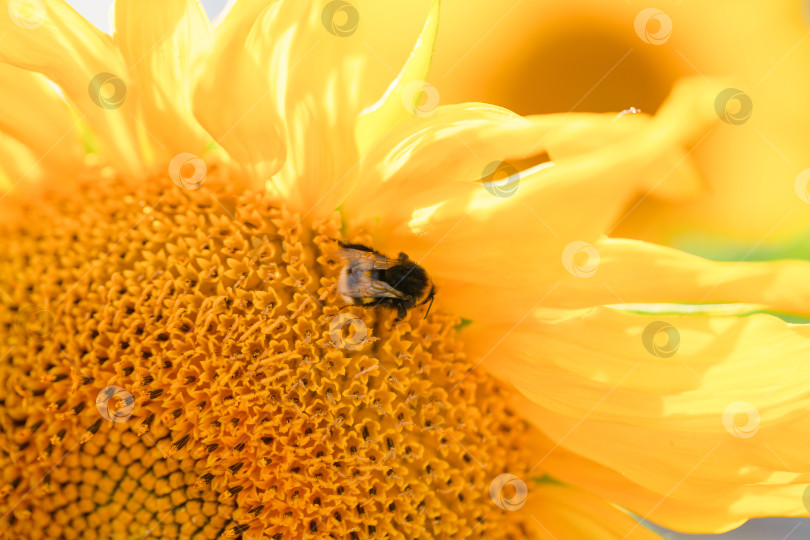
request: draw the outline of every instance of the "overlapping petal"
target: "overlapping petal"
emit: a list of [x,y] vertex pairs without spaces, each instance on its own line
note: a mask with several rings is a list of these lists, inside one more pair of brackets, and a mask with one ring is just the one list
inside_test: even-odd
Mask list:
[[619,239],[603,239],[593,245],[599,254],[598,269],[587,279],[566,271],[543,305],[561,308],[579,308],[607,304],[634,303],[729,303],[739,302],[758,304],[777,311],[802,315],[810,312],[810,292],[799,286],[810,272],[810,263],[803,261],[745,262],[715,262],[670,248],[633,240]]
[[528,120],[502,108],[485,104],[472,103],[457,105],[440,106],[430,117],[416,117],[404,122],[379,139],[376,145],[362,160],[358,185],[344,203],[344,209],[350,213],[384,219],[387,225],[409,222],[414,208],[421,208],[437,202],[467,195],[481,187],[481,177],[487,166],[505,160],[523,160],[542,152],[541,139],[548,133],[550,126]]
[[191,92],[195,66],[210,45],[211,33],[208,18],[198,0],[118,0],[115,5],[115,27],[114,40],[128,66],[134,88],[139,94],[141,107],[139,120],[147,130],[156,154],[165,162],[178,152],[200,153],[210,141],[210,137],[196,121],[191,111]]
[[[4,81],[0,91],[0,130],[26,146],[34,156],[34,160],[57,171],[66,172],[74,171],[82,164],[84,151],[80,139],[81,127],[68,106],[42,75],[0,63],[0,79]],[[16,175],[14,181],[20,180]]]
[[[416,159],[423,155],[413,143],[401,145],[369,167],[383,185],[393,177],[388,171],[399,166],[406,171],[399,183],[408,178],[415,184],[408,192],[414,194],[395,203],[389,198],[377,208],[371,196],[364,199],[375,217],[381,217],[379,232],[382,244],[395,245],[434,272],[438,279],[444,306],[472,319],[489,308],[469,310],[472,298],[465,289],[471,284],[511,287],[529,307],[537,305],[567,271],[561,262],[564,250],[574,242],[594,243],[620,220],[628,203],[638,195],[667,186],[669,195],[691,190],[699,181],[687,181],[689,176],[669,177],[679,164],[668,161],[674,153],[681,153],[680,163],[686,159],[687,148],[708,128],[703,89],[689,82],[680,88],[656,118],[638,125],[633,134],[581,154],[565,155],[558,161],[529,169],[515,179],[516,191],[505,195],[482,185],[480,163],[501,160],[510,155],[524,156],[544,151],[543,136],[549,133],[551,142],[564,140],[553,132],[564,132],[567,126],[541,117],[529,118],[522,136],[532,135],[518,144],[508,136],[520,133],[518,121],[507,118],[503,125],[482,133],[479,150],[464,149],[464,156],[472,165],[459,171],[472,176],[462,183],[452,176],[444,183],[436,178],[437,188],[419,189],[436,175],[436,163],[426,158]],[[414,121],[401,127],[428,136],[426,144],[433,142],[433,156],[456,155],[465,145],[457,137],[436,135],[464,134],[463,123],[442,127]],[[489,312],[491,317],[502,317],[505,310],[521,315],[527,311],[505,299],[498,313]],[[696,126],[671,125],[671,118],[686,115],[704,119]],[[401,218],[405,212],[411,211],[408,222]],[[579,125],[584,119],[578,116],[571,120]],[[504,136],[502,143],[491,142]],[[598,118],[593,121],[597,125],[604,119]]]
[[37,179],[41,178],[42,171],[36,161],[35,154],[26,146],[12,137],[4,134],[0,133],[0,197],[12,189],[17,183],[26,178],[32,178]]
[[[603,308],[557,314],[539,312],[517,325],[485,325],[466,335],[469,350],[492,372],[507,378],[537,406],[520,408],[555,444],[619,473],[630,484],[619,483],[614,500],[650,520],[686,531],[720,531],[732,528],[748,518],[769,515],[806,515],[802,497],[810,480],[810,460],[802,446],[796,444],[810,428],[810,383],[805,365],[810,358],[810,328],[790,325],[770,315],[755,315],[746,317],[644,316]],[[548,466],[540,459],[537,466]]]
[[630,515],[606,501],[586,492],[571,487],[549,483],[542,483],[539,487],[531,491],[526,509],[532,512],[536,527],[537,537],[547,540],[555,540],[580,538],[598,540],[657,540],[659,536],[639,525]]
[[[386,87],[368,83],[376,78],[367,78],[369,59],[374,56],[365,40],[381,28],[364,28],[360,21],[364,13],[364,4],[346,5],[336,10],[333,2],[281,3],[245,0],[236,3],[224,21],[195,93],[195,112],[202,123],[238,161],[253,164],[256,177],[262,179],[277,173],[274,186],[298,203],[305,213],[313,212],[317,215],[334,210],[354,184],[359,154],[355,136],[359,137],[365,147],[401,119],[399,114],[388,114],[394,103],[401,108],[398,85],[425,72],[432,47],[438,13],[437,2],[410,62],[388,95],[379,102],[381,114],[367,113],[361,127],[357,123],[361,111],[379,99]],[[342,23],[331,17],[339,14],[346,18]]]
[[[136,132],[136,99],[127,99],[126,93],[130,83],[127,64],[108,36],[97,29],[62,0],[41,0],[43,9],[31,18],[21,21],[20,17],[33,16],[24,12],[17,17],[0,17],[0,32],[4,37],[0,53],[0,60],[17,67],[41,73],[59,85],[69,101],[79,112],[81,120],[90,126],[95,135],[95,141],[100,151],[106,155],[125,173],[133,174],[143,170],[140,147]],[[25,7],[26,3],[4,0],[1,11],[13,13],[17,7]]]

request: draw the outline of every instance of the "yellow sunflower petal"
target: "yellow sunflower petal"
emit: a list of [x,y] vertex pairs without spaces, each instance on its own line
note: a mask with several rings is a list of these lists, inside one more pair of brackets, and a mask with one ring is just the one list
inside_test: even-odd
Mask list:
[[[744,523],[748,517],[741,517],[729,516],[727,510],[728,500],[701,499],[697,505],[694,500],[668,497],[630,480],[621,472],[605,466],[569,450],[564,446],[553,442],[541,434],[535,433],[531,443],[538,452],[535,472],[549,471],[555,480],[576,486],[621,506],[633,510],[642,516],[653,516],[660,523],[675,529],[681,528],[684,520],[708,524],[709,529],[716,532],[732,529]],[[547,411],[523,396],[516,396],[510,405],[529,416],[548,415]]]
[[[629,481],[659,496],[627,496],[627,508],[649,519],[688,532],[726,531],[749,517],[808,514],[802,498],[810,479],[810,458],[798,443],[810,427],[810,376],[804,366],[810,356],[810,327],[789,325],[772,316],[724,317],[642,316],[601,308],[544,319],[540,313],[517,325],[488,325],[467,333],[468,351],[490,370],[508,379],[537,406],[521,410],[558,445],[622,474]],[[541,455],[537,467],[547,467]]]
[[575,539],[604,540],[648,540],[661,539],[658,535],[639,525],[630,515],[600,498],[575,488],[549,483],[543,483],[530,492],[527,498],[526,510],[532,512],[538,537],[547,540]]
[[810,312],[810,292],[802,290],[801,284],[810,273],[810,263],[802,261],[736,262],[715,262],[671,248],[628,239],[603,239],[593,245],[600,255],[598,267],[593,275],[586,279],[569,274],[561,280],[544,305],[563,308],[579,308],[605,304],[630,303],[723,303],[742,302],[762,305],[774,310],[788,313],[803,314]]
[[41,168],[37,163],[36,155],[24,144],[10,136],[0,133],[0,197],[2,197],[19,182],[25,179],[39,179],[41,175]]
[[[677,179],[665,192],[670,196],[679,194],[684,185],[687,191],[700,183],[682,175],[674,178],[667,158],[678,152],[686,159],[686,148],[707,129],[703,91],[689,81],[676,90],[657,116],[642,125],[631,135],[597,149],[532,168],[512,177],[506,188],[494,186],[490,189],[471,181],[453,196],[438,198],[429,190],[413,190],[410,199],[400,200],[397,206],[415,209],[406,223],[397,224],[399,213],[394,207],[382,217],[378,233],[382,245],[396,246],[432,271],[436,278],[444,306],[468,318],[519,318],[543,301],[546,295],[568,273],[562,262],[569,251],[576,253],[596,241],[626,215],[628,202],[639,194],[659,190],[661,186]],[[468,286],[475,284],[512,287],[520,307],[504,301],[500,310],[485,306],[469,295]],[[698,127],[675,123],[672,119],[683,116],[698,118]],[[413,178],[435,174],[425,167],[415,168],[409,171]],[[446,140],[434,145],[435,156],[445,155]],[[549,129],[555,128],[539,116],[529,120],[538,122]],[[538,293],[520,290],[529,281]],[[492,260],[499,264],[493,269]]]
[[[134,128],[135,100],[127,97],[129,83],[127,66],[109,37],[82,17],[62,0],[43,0],[39,3],[13,2],[7,7],[10,17],[0,17],[0,35],[4,36],[0,54],[0,60],[21,68],[42,73],[60,86],[69,100],[82,113],[82,120],[90,126],[97,137],[96,142],[103,153],[110,157],[124,172],[134,173],[142,170]],[[36,5],[33,12],[26,11]]]
[[655,117],[644,114],[595,114],[575,113],[535,116],[556,127],[542,140],[553,161],[578,155],[626,140],[634,134],[642,130],[648,130],[650,138],[669,141],[668,147],[660,149],[655,165],[658,169],[658,179],[649,192],[653,197],[679,200],[688,198],[703,190],[705,183],[688,157],[694,145],[703,142],[718,119],[714,110],[714,101],[722,86],[697,77],[690,77],[679,80]]
[[254,176],[263,179],[278,172],[274,185],[308,213],[333,212],[356,180],[358,153],[355,141],[355,130],[358,114],[376,100],[384,89],[367,83],[368,62],[376,53],[365,41],[381,27],[363,19],[366,11],[363,5],[323,0],[313,3],[278,3],[245,0],[236,3],[225,19],[195,94],[195,113],[209,132],[239,161],[259,166]]
[[210,141],[210,136],[201,128],[192,114],[190,96],[195,63],[200,56],[209,47],[211,35],[208,18],[198,0],[118,0],[115,4],[115,32],[113,37],[130,69],[131,75],[139,90],[142,109],[142,121],[160,151],[170,156],[181,151],[200,153]]
[[[615,144],[643,129],[649,128],[653,118],[643,114],[618,115],[614,113],[598,114],[579,113],[535,116],[528,117],[550,125],[549,133],[541,140],[551,158],[555,161],[589,152],[610,144]],[[662,152],[656,165],[661,171],[661,182],[655,185],[649,194],[655,198],[679,201],[691,199],[706,191],[706,181],[688,157],[690,149],[680,145],[673,145],[670,149]],[[703,118],[705,129],[714,121],[710,118]]]
[[440,106],[430,117],[409,119],[382,137],[362,162],[358,187],[344,203],[345,212],[377,217],[384,216],[388,223],[407,222],[413,209],[432,201],[439,201],[466,194],[480,186],[481,178],[488,165],[510,159],[521,160],[538,153],[542,150],[539,142],[549,129],[545,124],[532,122],[500,107],[485,104],[472,103],[457,105]]
[[83,150],[81,145],[79,125],[65,102],[41,75],[5,64],[0,64],[0,80],[4,80],[0,91],[0,130],[27,146],[34,154],[35,159],[64,173],[73,170],[82,163]]
[[391,84],[377,103],[367,109],[358,117],[356,129],[356,137],[359,151],[361,155],[372,147],[373,143],[397,124],[413,116],[413,111],[409,111],[403,104],[403,93],[407,93],[409,85],[418,84],[427,77],[438,29],[440,6],[440,0],[432,0],[430,10],[422,32],[414,47],[410,57],[397,77]]
[[[271,79],[283,90],[284,98],[277,101],[280,116],[285,119],[284,134],[288,155],[277,179],[284,185],[296,185],[292,196],[309,213],[317,216],[333,211],[356,184],[359,152],[355,137],[360,135],[366,146],[397,118],[389,118],[387,112],[356,130],[358,116],[363,109],[371,105],[383,92],[367,82],[370,61],[377,53],[366,43],[374,34],[385,30],[385,20],[366,20],[364,16],[372,11],[364,5],[331,0],[320,0],[313,3],[282,3],[275,18],[263,28],[262,36],[284,36],[283,52],[272,59],[270,66]],[[427,38],[437,21],[438,1],[434,5],[416,54],[406,66],[401,83],[421,73],[427,60],[422,50],[432,47],[432,40]],[[406,111],[399,95],[384,99],[386,109],[397,106],[393,99],[399,99],[399,106]],[[257,39],[257,46],[266,47],[266,42]]]
[[[196,118],[218,143],[228,151],[236,163],[251,169],[256,177],[262,179],[276,172],[284,160],[284,145],[281,137],[282,123],[273,103],[276,98],[267,72],[270,59],[258,57],[259,49],[251,43],[261,38],[261,32],[253,29],[261,19],[272,17],[278,7],[277,3],[267,0],[241,0],[233,4],[216,29],[215,41],[210,52],[204,61],[193,92],[192,107]],[[276,39],[284,39],[282,35],[275,35]]]

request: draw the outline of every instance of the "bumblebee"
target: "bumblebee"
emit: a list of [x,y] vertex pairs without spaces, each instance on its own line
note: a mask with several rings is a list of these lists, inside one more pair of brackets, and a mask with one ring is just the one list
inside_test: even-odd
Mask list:
[[360,244],[348,244],[338,241],[341,248],[336,253],[345,263],[338,280],[337,291],[350,304],[373,307],[382,306],[398,310],[395,322],[399,322],[406,316],[409,309],[430,302],[424,317],[427,317],[435,295],[435,288],[427,272],[404,253],[400,253],[397,259],[390,259],[370,247]]

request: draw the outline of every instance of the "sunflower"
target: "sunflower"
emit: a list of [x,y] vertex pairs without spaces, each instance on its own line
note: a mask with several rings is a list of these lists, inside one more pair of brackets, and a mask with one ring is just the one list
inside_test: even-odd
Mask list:
[[[719,264],[661,246],[606,236],[636,195],[651,192],[674,201],[691,196],[702,186],[687,155],[714,122],[714,89],[695,79],[680,82],[657,115],[584,114],[521,117],[503,108],[477,103],[438,106],[436,89],[425,81],[438,29],[439,1],[433,2],[415,45],[392,83],[380,85],[374,36],[391,37],[373,3],[237,0],[213,32],[197,0],[118,0],[112,39],[94,28],[61,0],[4,1],[10,17],[1,20],[3,178],[0,275],[1,521],[6,536],[40,538],[379,537],[654,538],[630,513],[682,530],[725,530],[755,515],[806,514],[802,496],[810,478],[801,436],[807,431],[807,330],[758,311],[806,312],[805,263]],[[401,322],[390,310],[346,306],[335,290],[343,264],[335,254],[337,240],[366,244],[392,256],[401,251],[427,270],[437,286],[435,306],[413,308]]]
[[[810,107],[803,97],[810,89],[810,76],[806,67],[810,61],[810,13],[806,3],[795,0],[774,3],[740,2],[732,7],[718,3],[710,5],[669,0],[656,3],[657,15],[632,3],[579,0],[563,3],[540,0],[505,5],[481,2],[472,9],[468,3],[449,2],[446,33],[453,36],[435,58],[436,85],[449,100],[485,100],[524,114],[552,111],[610,111],[635,107],[648,112],[658,109],[672,84],[683,76],[696,76],[709,80],[720,75],[751,108],[739,123],[720,123],[690,157],[710,182],[710,188],[700,198],[675,204],[652,197],[645,198],[617,229],[617,234],[664,243],[713,257],[740,258],[808,257],[807,233],[808,135],[805,127],[810,119]],[[720,100],[721,108],[732,112],[743,105],[738,99]],[[648,32],[662,34],[653,43],[638,34],[638,23]],[[483,63],[492,69],[478,69]]]

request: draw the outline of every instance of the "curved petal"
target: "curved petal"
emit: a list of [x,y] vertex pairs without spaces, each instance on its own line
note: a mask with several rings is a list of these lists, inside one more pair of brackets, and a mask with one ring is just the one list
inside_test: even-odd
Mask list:
[[192,109],[199,122],[230,155],[236,163],[251,169],[256,179],[263,179],[277,171],[284,160],[284,146],[281,136],[282,123],[273,104],[272,87],[267,71],[267,60],[258,56],[259,48],[251,45],[251,30],[261,17],[271,17],[279,4],[270,0],[241,0],[233,4],[216,29],[215,41],[210,52],[203,62],[192,96]]
[[25,145],[33,152],[35,160],[63,173],[74,170],[83,163],[84,151],[79,137],[80,127],[66,103],[48,83],[43,76],[5,64],[0,64],[0,79],[4,82],[0,90],[0,131],[6,133]]
[[[706,304],[746,304],[738,306],[742,311],[767,310],[806,316],[810,311],[810,291],[804,290],[805,277],[810,273],[810,263],[803,261],[741,262],[722,262],[712,261],[670,248],[633,240],[604,238],[600,241],[580,247],[580,253],[569,254],[564,250],[546,264],[535,269],[527,269],[524,278],[496,280],[487,275],[449,276],[440,290],[443,300],[452,301],[455,310],[466,318],[476,320],[518,320],[535,308],[572,309],[621,304],[668,304],[685,303],[711,307]],[[482,305],[477,296],[468,294],[471,288],[486,289],[497,301]],[[483,248],[479,249],[494,258],[512,256]]]
[[536,527],[537,537],[547,540],[575,539],[612,540],[648,540],[661,539],[658,535],[638,524],[630,515],[598,497],[571,487],[549,483],[541,483],[538,487],[532,490],[527,499],[526,509],[532,513]]
[[[385,30],[383,24],[373,24],[362,17],[373,9],[362,4],[347,4],[341,15],[330,12],[335,2],[320,0],[316,2],[280,2],[243,0],[235,4],[217,33],[216,43],[195,92],[194,109],[203,124],[237,161],[254,164],[254,177],[263,180],[276,173],[275,184],[304,214],[330,212],[336,208],[357,178],[358,150],[355,141],[355,128],[360,111],[374,102],[384,91],[375,84],[377,76],[368,77],[368,63],[375,53],[366,43],[367,37]],[[330,13],[348,18],[336,27],[329,17]],[[365,131],[376,134],[379,127],[375,122]]]
[[[770,315],[738,317],[641,316],[603,308],[554,316],[539,313],[518,325],[482,325],[467,332],[470,354],[499,376],[505,377],[538,406],[522,408],[522,413],[545,432],[554,443],[617,472],[656,496],[641,496],[638,489],[625,495],[617,484],[615,500],[647,519],[688,532],[715,532],[730,529],[749,517],[808,514],[802,498],[810,480],[810,460],[802,442],[810,426],[810,371],[804,368],[810,357],[810,327],[789,325]],[[547,467],[542,456],[537,466]]]
[[803,291],[802,286],[810,272],[810,262],[799,261],[745,262],[715,262],[670,248],[628,239],[604,239],[594,244],[600,256],[597,270],[587,280],[570,274],[564,276],[543,304],[557,308],[578,308],[621,303],[723,303],[742,302],[760,305],[776,311],[797,314],[810,313],[810,291]]
[[493,105],[470,103],[457,105],[440,106],[430,117],[417,117],[406,121],[383,136],[362,161],[358,186],[344,202],[344,208],[349,215],[384,216],[388,224],[410,220],[412,210],[430,203],[466,194],[479,186],[484,169],[493,162],[525,159],[540,152],[539,141],[550,129],[545,125],[532,122],[505,109]]
[[210,45],[211,33],[208,18],[198,0],[118,0],[115,4],[115,31],[113,38],[130,70],[133,81],[138,86],[142,109],[142,120],[164,157],[170,157],[178,152],[200,153],[210,141],[210,137],[197,122],[191,111],[191,92],[195,63]]
[[24,144],[10,136],[0,133],[0,200],[20,182],[25,179],[41,180],[42,176],[42,169],[37,163],[36,155]]
[[397,77],[390,85],[379,101],[362,112],[358,118],[355,133],[359,151],[361,155],[368,151],[381,136],[389,131],[392,127],[414,115],[414,111],[409,111],[403,104],[403,93],[408,92],[408,86],[415,83],[424,82],[428,73],[438,30],[440,6],[440,0],[432,0],[428,16],[421,34],[415,45],[410,57]]
[[42,73],[61,87],[66,97],[80,112],[97,137],[97,143],[102,152],[113,160],[124,172],[133,174],[143,170],[138,150],[139,146],[135,128],[136,100],[126,96],[130,84],[125,63],[109,37],[82,17],[62,0],[42,0],[43,12],[21,22],[19,17],[0,17],[0,34],[4,35],[0,52],[0,60],[20,68]]
[[[516,192],[495,194],[470,181],[467,191],[448,200],[437,200],[413,211],[409,223],[396,226],[382,219],[378,233],[381,247],[391,245],[407,253],[436,277],[439,301],[447,308],[468,318],[484,317],[497,318],[504,314],[487,311],[490,306],[478,306],[474,313],[465,311],[470,305],[469,284],[519,286],[529,281],[540,284],[531,291],[522,291],[520,301],[527,306],[518,317],[543,301],[547,293],[568,273],[561,261],[569,249],[595,242],[626,214],[626,205],[638,194],[648,192],[669,181],[672,169],[664,158],[676,150],[680,152],[702,131],[672,124],[671,117],[679,115],[702,118],[703,100],[692,97],[691,92],[703,92],[687,84],[684,91],[676,91],[657,116],[632,135],[595,150],[536,167],[515,177]],[[667,192],[677,192],[677,186],[672,186]],[[493,269],[492,262],[495,258],[500,263]],[[708,127],[704,121],[700,127],[705,131]]]

